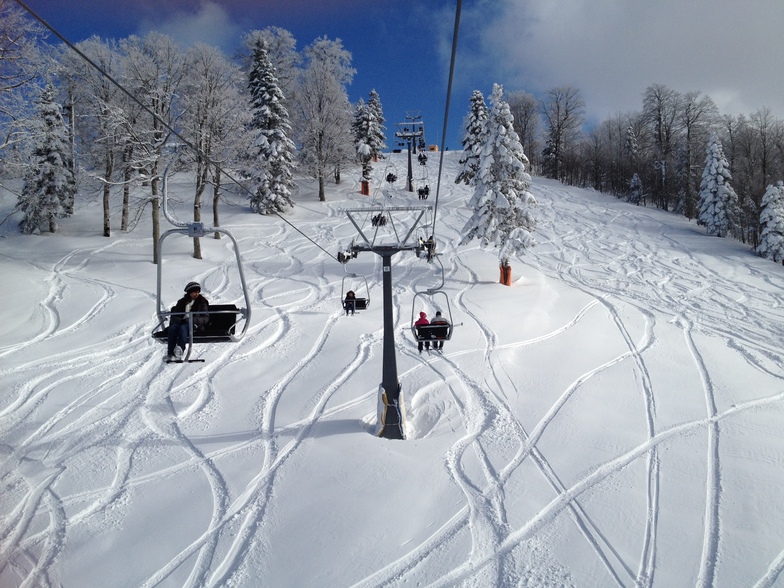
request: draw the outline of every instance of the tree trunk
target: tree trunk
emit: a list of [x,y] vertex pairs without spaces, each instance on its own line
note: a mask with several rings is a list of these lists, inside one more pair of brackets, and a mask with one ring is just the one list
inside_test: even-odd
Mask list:
[[319,174],[318,180],[319,190],[319,200],[322,201],[326,201],[325,194],[325,188],[324,183],[325,185],[323,174]]
[[75,136],[76,136],[75,121],[75,114],[74,101],[72,96],[69,96],[67,109],[69,121],[68,126],[69,158],[68,166],[76,178],[76,165],[75,161],[76,157]]
[[511,267],[507,258],[501,261],[499,267],[500,271],[500,275],[499,282],[504,285],[511,286],[511,280],[512,274]]
[[110,196],[111,184],[110,184],[113,172],[113,157],[111,151],[107,150],[105,157],[105,166],[103,192],[103,236],[107,237],[111,237],[110,226]]
[[[193,237],[193,258],[198,259],[202,259],[201,246],[199,237]],[[194,222],[200,222],[200,204],[194,203]]]
[[128,228],[130,201],[130,183],[132,175],[131,159],[133,152],[133,148],[131,144],[123,150],[123,194],[121,220],[121,231],[127,232]]
[[[219,205],[221,182],[221,170],[220,165],[216,165],[215,173],[213,175],[213,227],[220,227],[219,214]],[[215,239],[220,239],[222,235],[218,232],[214,232],[213,235]]]
[[[197,223],[201,221],[201,202],[203,193],[206,186],[206,182],[209,169],[209,164],[200,157],[197,166],[196,190],[193,208],[193,220]],[[202,259],[200,241],[200,237],[193,237],[193,257],[196,259]]]

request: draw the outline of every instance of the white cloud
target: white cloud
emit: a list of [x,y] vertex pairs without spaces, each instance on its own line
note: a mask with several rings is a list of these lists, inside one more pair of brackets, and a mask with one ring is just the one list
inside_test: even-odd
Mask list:
[[160,20],[152,20],[146,19],[141,22],[139,27],[141,36],[153,30],[170,36],[184,46],[188,47],[198,42],[228,50],[233,49],[240,32],[238,25],[234,24],[226,10],[216,3],[209,0],[204,0],[192,11],[179,11],[166,15]]
[[784,3],[779,0],[751,0],[742,3],[735,0],[568,0],[497,0],[493,2],[480,2],[478,9],[468,14],[467,25],[474,33],[473,45],[461,53],[470,76],[483,76],[483,85],[500,80],[508,90],[521,89],[536,93],[555,86],[567,84],[579,88],[585,99],[589,116],[601,119],[613,113],[640,110],[644,89],[655,82],[679,91],[700,90],[713,98],[724,114],[750,113],[764,106],[769,106],[777,117],[784,118],[784,93],[778,80],[784,55],[784,38],[779,29],[784,20]]

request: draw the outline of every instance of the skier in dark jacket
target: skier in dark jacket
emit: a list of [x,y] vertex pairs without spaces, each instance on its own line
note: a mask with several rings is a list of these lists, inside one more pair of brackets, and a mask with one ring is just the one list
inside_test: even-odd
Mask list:
[[[199,282],[189,282],[185,287],[185,295],[170,309],[174,313],[185,313],[190,312],[192,317],[194,334],[205,328],[209,321],[209,304],[206,298],[201,295],[201,288]],[[167,361],[178,359],[175,353],[175,348],[182,356],[189,337],[188,314],[173,314],[170,318],[167,341],[168,342]]]
[[347,316],[349,315],[349,311],[354,316],[356,309],[356,296],[353,290],[349,290],[346,295],[344,302],[344,308]]

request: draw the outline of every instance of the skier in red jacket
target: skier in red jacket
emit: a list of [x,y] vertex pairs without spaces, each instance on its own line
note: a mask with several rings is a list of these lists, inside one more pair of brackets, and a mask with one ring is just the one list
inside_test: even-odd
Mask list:
[[[415,320],[414,326],[417,327],[429,324],[426,313],[422,311],[419,315],[420,318],[416,322]],[[425,347],[429,352],[430,346],[430,342],[426,341],[418,340],[418,349],[421,354],[423,347],[423,342]]]

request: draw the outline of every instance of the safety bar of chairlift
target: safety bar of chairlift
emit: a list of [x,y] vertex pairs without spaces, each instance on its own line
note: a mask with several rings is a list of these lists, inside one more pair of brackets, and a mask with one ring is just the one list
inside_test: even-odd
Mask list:
[[[450,341],[452,337],[454,326],[462,326],[462,322],[459,325],[443,324],[412,325],[410,329],[416,341],[419,342]],[[418,332],[421,327],[425,332],[442,328],[446,329],[447,333],[445,337],[431,337],[425,338]]]
[[[222,314],[241,314],[242,318],[236,321],[227,331],[226,335],[230,341],[235,342],[239,341],[242,337],[247,329],[248,319],[243,309],[225,310],[187,312],[159,311],[158,314],[159,322],[153,331],[154,333],[163,328],[168,316],[169,320],[172,316],[186,316],[188,320],[188,347],[182,360],[186,361],[190,358],[194,341],[193,314],[205,314],[209,315]],[[245,324],[242,332],[238,338],[232,335],[231,331],[237,324],[240,320],[245,320]]]

